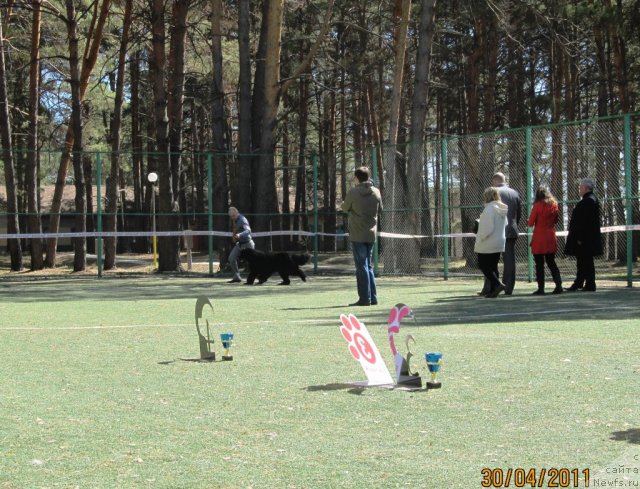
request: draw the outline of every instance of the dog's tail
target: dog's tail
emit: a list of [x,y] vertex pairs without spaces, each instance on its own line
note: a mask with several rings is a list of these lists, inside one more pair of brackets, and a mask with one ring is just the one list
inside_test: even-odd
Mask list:
[[292,255],[292,259],[295,264],[298,265],[302,265],[306,264],[309,260],[310,258],[309,254],[294,254],[296,255]]

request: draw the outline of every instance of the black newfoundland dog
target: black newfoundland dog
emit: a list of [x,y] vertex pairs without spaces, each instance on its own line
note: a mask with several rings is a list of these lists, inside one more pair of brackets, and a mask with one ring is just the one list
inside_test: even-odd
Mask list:
[[248,263],[249,269],[249,273],[246,284],[252,285],[257,277],[259,285],[266,282],[271,275],[277,272],[281,276],[282,282],[278,285],[290,285],[289,276],[294,275],[300,277],[302,281],[306,281],[306,275],[298,266],[305,264],[309,259],[309,255],[305,254],[291,254],[284,252],[270,253],[246,248],[241,251],[240,258]]

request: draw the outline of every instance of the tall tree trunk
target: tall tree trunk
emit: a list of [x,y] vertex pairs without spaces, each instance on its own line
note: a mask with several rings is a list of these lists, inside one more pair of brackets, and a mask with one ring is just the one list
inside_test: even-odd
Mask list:
[[[109,11],[111,0],[103,0],[98,15],[94,15],[91,26],[85,51],[80,78],[80,99],[83,100],[86,89],[88,85],[89,77],[97,60],[99,51],[102,41],[103,33]],[[48,232],[57,233],[59,229],[62,198],[74,141],[73,124],[69,122],[66,134],[63,152],[58,170],[56,183],[50,211]],[[49,238],[47,242],[45,263],[45,267],[54,267],[56,254],[57,238]]]
[[374,145],[373,151],[377,152],[376,159],[378,163],[377,173],[379,182],[378,181],[378,186],[381,192],[384,192],[385,186],[385,181],[382,150],[383,150],[382,144],[383,142],[379,120],[376,110],[376,106],[374,100],[374,96],[373,83],[369,79],[365,85],[363,106],[367,115],[368,124],[370,129],[371,139],[370,144]]
[[[149,61],[150,75],[153,87],[156,152],[159,187],[159,199],[157,222],[159,231],[178,231],[179,224],[176,213],[178,205],[175,199],[172,180],[173,176],[172,167],[169,152],[169,119],[167,109],[167,92],[164,81],[167,69],[167,61],[165,47],[165,13],[163,0],[152,0],[151,11],[152,45],[152,55]],[[158,237],[159,271],[164,272],[181,271],[179,248],[179,236]]]
[[199,157],[196,161],[194,174],[196,179],[196,203],[195,207],[196,211],[203,221],[203,225],[206,220],[204,215],[205,213],[205,202],[206,196],[204,184],[207,173],[205,165],[206,137],[204,133],[206,122],[203,108],[197,108],[195,120],[197,122],[197,126],[194,130],[197,140],[196,147]]
[[[140,51],[135,51],[131,57],[130,61],[131,95],[131,130],[133,175],[134,195],[134,208],[139,217],[142,215],[144,208],[144,185],[147,180],[143,165],[143,152],[140,117],[140,71],[139,67],[140,59]],[[137,245],[135,251],[140,252],[144,249]],[[137,221],[141,223],[142,220],[138,217]],[[136,242],[141,243],[143,239]]]
[[251,210],[251,178],[247,177],[251,174],[251,158],[250,154],[252,149],[251,134],[252,117],[251,112],[251,76],[250,43],[249,39],[250,29],[250,0],[238,0],[238,7],[239,74],[238,113],[238,132],[239,172],[242,177],[236,178],[233,184],[232,200],[236,207],[245,211]]
[[306,166],[307,162],[306,157],[307,132],[308,122],[308,97],[309,83],[305,80],[301,80],[299,91],[298,110],[298,117],[299,121],[298,130],[299,147],[298,160],[298,165],[296,177],[296,192],[294,208],[294,212],[299,215],[298,223],[298,227],[303,230],[308,230],[308,224],[306,198]]
[[[465,86],[464,97],[461,101],[461,108],[460,112],[462,116],[460,126],[463,132],[476,135],[480,130],[480,96],[479,92],[482,68],[482,61],[485,47],[484,42],[484,24],[482,19],[475,19],[471,50],[465,61]],[[487,184],[487,176],[479,169],[479,144],[475,138],[460,140],[460,157],[465,169],[461,172],[460,191],[461,204],[466,205],[477,202],[478,195],[482,195],[482,190]],[[462,230],[472,229],[472,224],[479,212],[475,209],[462,208],[461,212],[462,224]],[[463,254],[467,261],[474,259],[473,240],[462,240]]]
[[[325,190],[328,195],[328,204],[326,207],[327,217],[325,220],[325,232],[335,235],[337,222],[336,204],[337,200],[336,195],[337,189],[336,174],[337,170],[336,147],[336,96],[335,91],[331,91],[328,95],[328,126],[326,163],[327,161],[328,186]],[[327,236],[325,243],[329,251],[335,251],[335,245],[336,241],[335,236]]]
[[[67,24],[69,47],[70,82],[72,107],[71,120],[74,137],[72,158],[74,171],[75,197],[75,232],[82,233],[86,232],[86,200],[83,163],[82,104],[78,41],[76,12],[73,0],[66,0]],[[74,247],[74,258],[73,271],[77,272],[86,270],[86,237],[78,237],[73,239]]]
[[[385,224],[390,232],[406,231],[399,224],[405,222],[405,216],[400,214],[396,209],[404,207],[404,193],[397,178],[398,170],[397,155],[400,150],[397,146],[403,88],[403,80],[407,40],[407,35],[411,6],[411,0],[395,0],[395,7],[398,23],[395,34],[394,47],[394,75],[389,116],[389,130],[388,137],[384,151],[384,166],[386,173],[385,199],[387,202],[389,213],[384,215],[390,219]],[[384,255],[385,272],[394,274],[397,270],[399,256],[397,252],[395,240],[391,239],[386,245]]]
[[[415,65],[415,77],[409,129],[407,206],[409,210],[409,233],[413,235],[423,234],[432,235],[430,207],[426,208],[423,220],[426,225],[423,231],[421,221],[418,211],[422,203],[420,191],[423,173],[423,164],[425,160],[423,139],[429,92],[429,77],[431,65],[431,54],[435,25],[435,10],[436,0],[422,0],[420,17],[418,50]],[[419,272],[420,254],[420,243],[416,240],[409,249],[410,258],[406,262],[416,264],[418,269],[413,271]],[[427,183],[424,187],[424,197],[427,203],[429,202],[429,188]],[[430,238],[429,249],[433,247],[433,242]]]
[[277,114],[280,96],[279,81],[283,4],[283,0],[271,0],[267,13],[267,29],[264,90],[264,106],[261,127],[259,165],[255,183],[256,195],[259,199],[255,207],[258,214],[254,219],[256,230],[261,231],[270,231],[271,214],[278,211],[275,187],[274,150],[276,136],[275,131]]
[[308,69],[326,34],[329,26],[334,0],[328,2],[324,20],[321,25],[320,33],[304,59],[296,68],[290,77],[280,85],[280,61],[283,8],[283,0],[273,0],[268,3],[266,27],[267,31],[265,44],[266,52],[264,77],[264,106],[261,125],[259,166],[255,175],[258,179],[253,187],[255,195],[260,197],[258,202],[253,205],[259,213],[256,220],[258,230],[266,230],[270,228],[268,214],[277,212],[278,205],[275,187],[275,180],[274,157],[273,152],[276,140],[276,120],[279,103],[282,95],[293,82],[297,80],[300,75]]
[[[7,197],[7,230],[9,234],[20,234],[20,229],[18,218],[18,204],[16,192],[16,181],[9,109],[6,79],[5,50],[4,36],[2,26],[2,17],[0,11],[0,140],[2,148],[2,157],[4,165],[4,169]],[[8,239],[8,244],[12,271],[19,271],[23,269],[22,258],[21,242],[17,239]]]
[[[228,143],[225,136],[226,119],[224,106],[225,100],[223,81],[223,61],[221,24],[222,12],[222,0],[211,0],[212,11],[211,26],[213,74],[211,87],[212,95],[212,126],[213,150],[222,154],[215,157],[212,172],[214,181],[208,183],[213,186],[213,195],[214,229],[219,230],[225,229],[227,225],[227,219],[225,215],[227,210],[229,194],[229,186],[227,178],[227,159]],[[218,254],[222,256],[224,245],[223,240],[217,240]],[[247,175],[241,173],[237,181],[248,180]]]
[[[402,98],[402,92],[406,50],[407,40],[407,35],[411,6],[411,0],[396,0],[396,5],[400,1],[399,23],[396,31],[394,63],[395,68],[392,89],[392,97],[389,116],[389,128],[388,145],[394,145],[397,143],[399,122],[400,109]],[[393,173],[393,170],[389,166],[389,170]],[[386,163],[390,165],[391,161]]]
[[[93,155],[83,152],[83,158],[82,156],[86,209],[86,231],[89,233],[95,231],[95,226],[93,202]],[[86,240],[86,248],[88,253],[95,253],[95,238],[89,236]],[[83,107],[84,115],[85,117],[89,111],[88,108]]]
[[[250,174],[251,202],[251,210],[256,212],[260,204],[262,197],[258,194],[257,183],[259,179],[258,175],[260,170],[260,155],[266,150],[261,147],[261,136],[263,124],[263,118],[265,107],[265,83],[267,48],[267,40],[269,28],[269,18],[270,2],[266,0],[262,2],[262,15],[260,33],[258,44],[255,56],[255,64],[251,111],[251,146],[253,157],[251,163],[252,170]],[[282,0],[274,0],[273,3],[280,3]]]
[[[549,74],[552,100],[551,107],[551,123],[557,123],[560,121],[562,113],[562,90],[564,75],[564,53],[558,39],[553,39],[551,42],[550,72]],[[553,128],[551,132],[552,156],[551,187],[552,191],[562,189],[562,139],[563,132],[561,128]],[[577,198],[577,189],[573,189],[573,185],[569,184],[567,198],[570,200]],[[572,168],[567,176],[568,182],[574,182],[575,174],[575,169]]]
[[172,18],[170,24],[170,44],[168,72],[169,71],[167,90],[169,125],[169,146],[174,199],[178,201],[181,190],[179,182],[180,178],[182,158],[182,142],[183,108],[185,72],[185,50],[187,30],[186,20],[191,0],[173,0]]
[[[38,125],[39,103],[40,55],[41,19],[41,0],[33,0],[32,5],[33,12],[32,19],[30,72],[29,89],[29,123],[27,148],[29,148],[26,175],[27,202],[29,227],[30,233],[42,233],[39,199],[38,172]],[[42,239],[39,237],[30,239],[31,270],[40,270],[44,267]]]
[[[290,153],[290,143],[288,131],[284,131],[282,139],[282,156],[281,160],[282,170],[282,204],[281,208],[283,217],[282,222],[283,229],[287,231],[291,229],[290,187],[291,170]],[[284,246],[285,250],[290,248],[291,240],[291,235],[282,236],[282,241],[285,245]]]
[[[132,19],[132,0],[126,0],[118,58],[118,66],[113,116],[111,123],[111,165],[109,177],[107,182],[106,203],[105,210],[106,214],[105,227],[105,232],[115,232],[117,228],[117,207],[119,199],[120,159],[122,112],[124,96],[124,84],[126,72],[126,55],[128,47],[129,35]],[[106,271],[116,267],[116,237],[107,237],[105,241],[105,254],[104,267]],[[122,203],[124,209],[125,198],[123,194]]]
[[[631,101],[632,97],[630,92],[625,40],[620,34],[623,22],[623,16],[620,3],[618,1],[612,25],[611,44],[616,77],[616,87],[621,113],[626,114],[631,113]],[[621,191],[618,179],[624,172],[623,163],[613,149],[608,156],[605,164],[605,168],[617,167],[615,171],[607,173],[611,181],[607,186],[614,201],[616,222],[621,223],[625,222],[625,204],[621,197]],[[621,237],[617,240],[616,255],[617,260],[622,263],[626,262],[627,246],[626,239]],[[604,4],[611,10],[611,0],[603,0]],[[612,140],[607,147],[611,148],[615,147]],[[636,237],[640,234],[635,232]]]

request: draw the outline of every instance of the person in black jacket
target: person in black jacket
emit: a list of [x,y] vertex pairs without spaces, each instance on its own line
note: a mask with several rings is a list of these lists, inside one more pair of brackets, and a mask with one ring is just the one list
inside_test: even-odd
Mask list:
[[594,256],[602,255],[603,251],[600,225],[600,205],[593,191],[595,184],[591,178],[583,178],[580,183],[579,192],[582,198],[576,205],[571,216],[565,248],[565,255],[575,256],[577,261],[577,270],[576,279],[566,291],[592,291],[596,291]]

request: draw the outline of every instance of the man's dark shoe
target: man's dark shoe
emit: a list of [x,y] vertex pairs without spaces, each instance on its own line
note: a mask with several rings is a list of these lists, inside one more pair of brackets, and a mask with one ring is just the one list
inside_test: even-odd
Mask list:
[[234,278],[230,280],[226,283],[237,283],[241,282],[241,279],[237,278]]
[[570,287],[565,289],[565,291],[570,292],[574,292],[579,290],[583,288],[574,283]]
[[378,301],[376,300],[372,301],[371,303],[372,307],[374,305],[378,305]]
[[361,301],[360,300],[354,303],[349,304],[349,306],[370,306],[371,304],[372,303]]
[[533,295],[545,295],[545,294],[544,290],[539,288],[540,289],[538,289],[531,294]]
[[563,289],[561,285],[557,286],[556,287],[553,291],[552,294],[559,294],[563,293]]
[[585,285],[582,289],[582,291],[593,292],[597,291],[596,290],[596,286],[595,284],[593,285]]
[[500,293],[501,292],[505,290],[505,286],[501,284],[498,286],[492,291],[486,295],[486,298],[496,298]]

